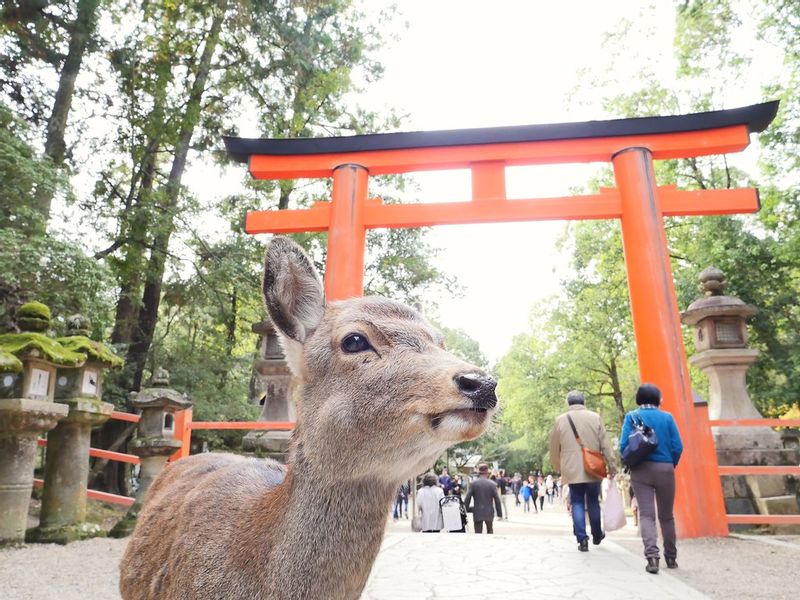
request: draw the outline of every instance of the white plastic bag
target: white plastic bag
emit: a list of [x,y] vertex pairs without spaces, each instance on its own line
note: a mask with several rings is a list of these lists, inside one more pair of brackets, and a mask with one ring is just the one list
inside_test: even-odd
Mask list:
[[612,531],[620,529],[626,525],[626,520],[623,501],[621,494],[615,482],[611,479],[603,509],[603,518],[605,531]]

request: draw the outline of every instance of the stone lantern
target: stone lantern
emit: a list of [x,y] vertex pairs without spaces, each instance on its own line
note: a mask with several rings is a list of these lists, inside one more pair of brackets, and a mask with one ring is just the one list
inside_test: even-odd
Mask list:
[[152,378],[150,387],[130,394],[132,407],[141,411],[136,438],[129,446],[129,452],[140,457],[140,484],[134,504],[123,519],[116,524],[109,534],[115,537],[125,537],[132,532],[146,493],[152,483],[164,467],[169,457],[182,447],[182,442],[174,437],[174,413],[191,407],[192,403],[187,396],[167,387],[169,383],[169,374],[166,370],[158,368]]
[[85,357],[62,346],[44,333],[49,327],[51,316],[49,308],[41,303],[32,302],[22,305],[17,312],[17,322],[21,333],[8,333],[0,335],[0,544],[21,543],[24,539],[33,480],[34,463],[39,435],[54,428],[59,420],[68,414],[68,406],[53,402],[57,367],[74,368],[84,365]]
[[[695,354],[689,360],[709,378],[708,417],[713,420],[763,419],[751,401],[746,388],[746,372],[759,356],[759,350],[746,347],[748,339],[745,319],[757,312],[756,307],[746,304],[738,298],[724,295],[724,274],[718,269],[710,267],[700,273],[701,288],[705,296],[693,302],[681,316],[683,323],[694,327]],[[780,435],[769,427],[727,427],[713,429],[719,465],[787,465],[800,463],[800,451],[784,448]],[[782,476],[722,476],[724,499],[729,513],[791,514],[797,512],[798,506],[789,480]]]
[[57,370],[54,400],[69,407],[68,416],[60,422],[48,436],[40,526],[28,533],[28,541],[47,543],[65,543],[98,534],[100,529],[85,524],[91,429],[110,419],[113,405],[101,401],[103,373],[106,368],[122,367],[123,360],[109,351],[103,344],[89,339],[89,321],[80,314],[67,319],[67,337],[57,339],[62,346],[85,356],[85,363],[77,368]]
[[[262,411],[256,421],[295,421],[296,417],[292,397],[294,389],[293,377],[286,360],[276,332],[270,321],[265,321],[252,325],[252,331],[260,335],[257,346],[258,356],[254,362],[250,386],[250,401],[262,405]],[[260,451],[278,460],[285,460],[292,431],[278,430],[259,430],[251,432],[244,436],[242,444],[244,450]]]
[[[735,297],[723,295],[725,285],[723,272],[713,267],[709,267],[702,271],[699,277],[704,297],[693,302],[681,315],[682,323],[694,326],[694,340],[696,352],[689,362],[700,369],[710,380],[709,419],[757,419],[762,417],[750,399],[746,387],[746,372],[759,356],[759,350],[746,347],[748,339],[745,319],[757,313],[757,308]],[[743,449],[748,447],[767,448],[781,447],[778,435],[768,428],[752,427],[748,428],[715,428],[714,435],[718,451],[727,448]]]

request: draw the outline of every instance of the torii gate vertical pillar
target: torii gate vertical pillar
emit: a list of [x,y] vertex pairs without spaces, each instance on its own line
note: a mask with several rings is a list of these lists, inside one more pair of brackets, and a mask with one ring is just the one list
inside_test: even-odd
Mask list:
[[692,423],[694,407],[679,319],[677,303],[650,151],[643,148],[628,148],[615,154],[612,159],[617,186],[621,197],[622,212],[621,219],[624,249],[641,381],[655,383],[662,391],[664,408],[673,414],[684,443],[684,454],[676,473],[675,514],[679,537],[724,536],[728,534],[723,498],[718,480],[710,481],[704,476],[703,461],[716,460],[714,456],[702,455],[699,450],[704,447]]
[[363,166],[352,164],[338,166],[333,172],[333,182],[331,212],[328,233],[328,246],[325,279],[325,294],[328,301],[363,296],[363,279],[366,230],[364,216],[368,190],[368,170]]

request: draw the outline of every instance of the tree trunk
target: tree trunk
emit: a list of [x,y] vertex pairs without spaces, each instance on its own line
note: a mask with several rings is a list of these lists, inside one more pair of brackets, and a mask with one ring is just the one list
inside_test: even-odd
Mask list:
[[[73,98],[77,77],[81,69],[83,59],[97,25],[99,0],[78,0],[76,17],[70,27],[70,36],[68,52],[60,73],[58,86],[55,96],[51,114],[46,127],[46,135],[44,154],[51,159],[54,165],[59,166],[63,164],[66,153],[66,149],[64,137]],[[37,204],[42,215],[45,225],[49,219],[53,193],[45,190],[37,194]]]
[[618,370],[615,357],[612,355],[610,362],[610,367],[609,371],[612,387],[612,392],[616,408],[617,408],[620,427],[622,427],[625,415],[625,408],[624,408],[622,392],[620,384]]
[[127,356],[127,361],[134,366],[132,389],[139,390],[148,353],[150,349],[157,320],[167,253],[171,236],[174,230],[174,213],[176,209],[192,135],[199,119],[203,95],[208,78],[213,57],[215,53],[224,16],[226,1],[222,0],[212,21],[207,40],[197,67],[197,73],[189,95],[168,180],[164,190],[163,218],[157,226],[149,259],[138,322]]

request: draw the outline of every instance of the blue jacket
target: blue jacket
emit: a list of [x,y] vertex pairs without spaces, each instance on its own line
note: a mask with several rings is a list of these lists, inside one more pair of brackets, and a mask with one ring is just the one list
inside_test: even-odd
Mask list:
[[621,432],[619,445],[620,453],[623,452],[628,443],[628,439],[633,427],[632,414],[636,412],[643,422],[654,430],[658,438],[658,446],[645,460],[655,462],[671,463],[677,467],[683,450],[683,446],[678,429],[671,414],[657,408],[641,408],[626,414]]

